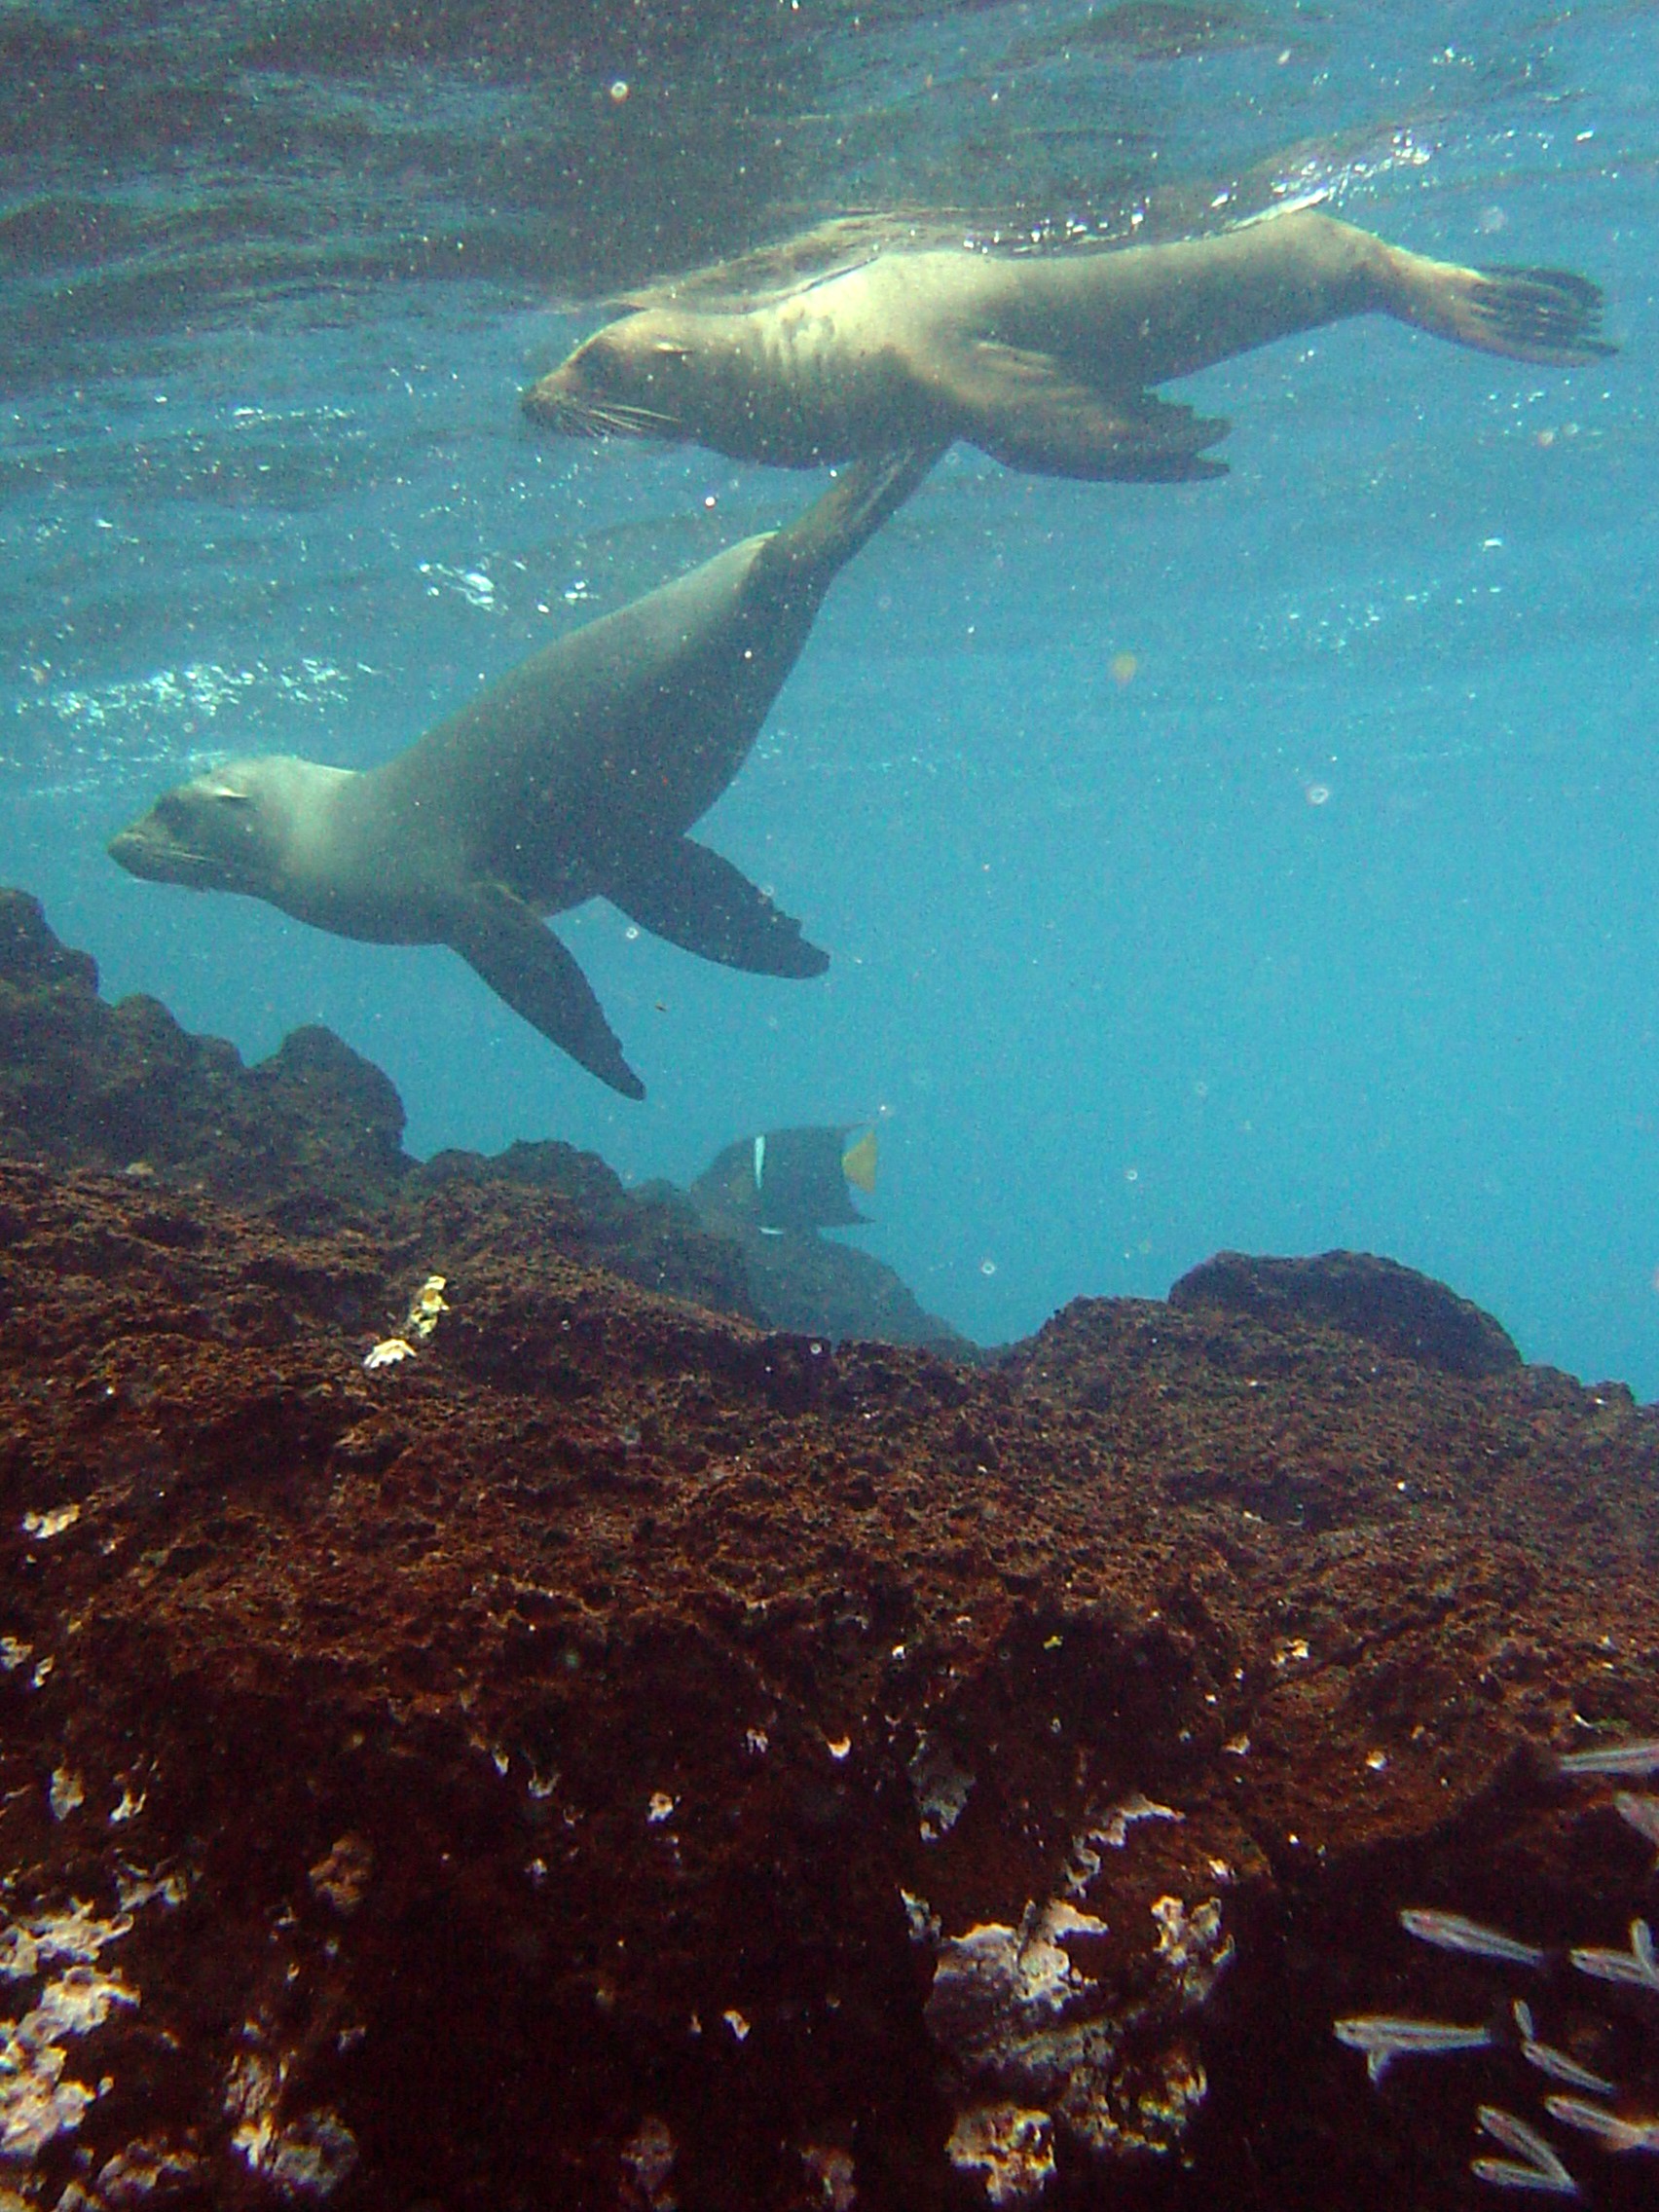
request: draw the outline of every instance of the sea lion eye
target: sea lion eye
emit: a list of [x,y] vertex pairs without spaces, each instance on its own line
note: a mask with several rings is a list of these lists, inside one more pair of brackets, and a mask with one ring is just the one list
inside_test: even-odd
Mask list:
[[662,340],[654,343],[653,351],[659,356],[670,356],[683,363],[690,359],[689,350],[677,342]]
[[251,804],[251,798],[247,793],[231,787],[215,787],[211,795],[218,800],[230,804],[239,806]]

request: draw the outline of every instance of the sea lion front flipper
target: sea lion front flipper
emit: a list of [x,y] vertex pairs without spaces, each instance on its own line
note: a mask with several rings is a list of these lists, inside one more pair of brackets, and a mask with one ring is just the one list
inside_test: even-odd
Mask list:
[[644,1098],[645,1089],[629,1065],[591,986],[571,952],[526,903],[500,885],[481,888],[457,907],[447,940],[498,996],[548,1039],[610,1088],[631,1098]]
[[959,416],[961,433],[996,459],[1022,470],[1092,480],[1172,481],[1225,474],[1227,464],[1202,459],[1203,450],[1226,435],[1230,424],[1142,391],[1106,394],[1075,380],[1052,355],[986,340],[928,357],[929,378],[940,397]]
[[709,960],[753,973],[796,978],[815,977],[827,969],[830,956],[804,939],[799,922],[784,913],[726,859],[687,837],[664,837],[636,845],[622,862],[606,864],[601,892],[634,921],[669,941]]

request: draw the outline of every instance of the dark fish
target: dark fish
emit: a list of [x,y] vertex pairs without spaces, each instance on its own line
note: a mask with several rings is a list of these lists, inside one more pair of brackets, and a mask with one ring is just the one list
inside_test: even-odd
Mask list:
[[873,1192],[876,1169],[876,1133],[871,1127],[848,1143],[861,1124],[784,1128],[743,1138],[724,1148],[691,1187],[693,1196],[708,1209],[770,1234],[864,1224],[867,1219],[850,1202],[849,1184],[867,1195]]

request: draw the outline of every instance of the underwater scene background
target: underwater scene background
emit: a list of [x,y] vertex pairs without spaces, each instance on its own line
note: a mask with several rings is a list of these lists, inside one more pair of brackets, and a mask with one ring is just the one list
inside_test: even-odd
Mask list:
[[[1659,34],[1645,7],[1021,5],[267,5],[6,7],[1,222],[0,878],[38,893],[58,935],[96,955],[108,993],[143,990],[253,1056],[305,1021],[325,1021],[393,1077],[416,1151],[553,1135],[598,1151],[628,1179],[689,1179],[734,1135],[786,1124],[878,1118],[883,1170],[866,1243],[937,1312],[987,1342],[1023,1334],[1078,1291],[1157,1295],[1204,1253],[1368,1247],[1443,1277],[1500,1315],[1528,1356],[1659,1394],[1651,607]],[[1604,287],[1616,358],[1570,372],[1485,358],[1374,319],[1312,333],[1187,381],[1175,395],[1233,421],[1225,481],[1174,487],[1044,481],[957,448],[835,586],[756,752],[703,830],[833,954],[822,982],[773,982],[699,963],[597,904],[560,922],[649,1090],[641,1106],[615,1098],[501,1007],[451,954],[346,944],[255,904],[130,881],[104,857],[110,831],[214,755],[289,750],[357,767],[387,756],[537,645],[804,505],[816,482],[683,450],[537,437],[517,401],[626,287],[859,208],[960,209],[965,236],[1178,235],[1313,190],[1348,220],[1436,256],[1575,267]]]

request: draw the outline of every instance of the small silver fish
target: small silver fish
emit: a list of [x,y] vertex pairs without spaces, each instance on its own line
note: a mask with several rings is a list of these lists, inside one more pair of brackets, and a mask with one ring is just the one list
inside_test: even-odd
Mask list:
[[1596,2074],[1554,2046],[1534,2042],[1523,2044],[1522,2054],[1525,2060],[1547,2077],[1567,2086],[1605,2096],[1618,2094],[1617,2084]]
[[1442,1949],[1537,1969],[1547,1963],[1549,1952],[1459,1915],[1430,1908],[1403,1907],[1398,1916],[1402,1928],[1416,1938]]
[[1499,2187],[1577,2197],[1583,2193],[1550,2144],[1523,2120],[1501,2109],[1483,2104],[1477,2114],[1480,2128],[1516,2156],[1514,2160],[1482,2158],[1471,2161],[1471,2172],[1478,2179]]
[[1659,1772],[1659,1739],[1649,1739],[1561,1755],[1557,1759],[1557,1770],[1564,1775],[1619,1775],[1643,1776]]
[[1609,2097],[1617,2094],[1617,2085],[1602,2077],[1562,2051],[1537,2040],[1530,2007],[1521,2000],[1516,2000],[1511,2009],[1521,2038],[1521,2048],[1524,2059],[1548,2078],[1569,2086]]
[[1645,1987],[1659,1993],[1659,1957],[1656,1953],[1651,1928],[1645,1920],[1638,1919],[1630,1924],[1630,1951],[1620,1952],[1599,1948],[1575,1948],[1569,1954],[1572,1967],[1592,1978]]
[[1644,1840],[1659,1850],[1659,1795],[1618,1792],[1613,1799],[1615,1810]]
[[1381,2083],[1393,2060],[1404,2055],[1441,2055],[1492,2048],[1494,2039],[1488,2026],[1465,2026],[1391,2016],[1368,2015],[1337,2019],[1332,2030],[1340,2043],[1366,2053],[1368,2077],[1373,2083]]
[[1558,2120],[1594,2136],[1604,2150],[1614,2154],[1637,2151],[1659,2154],[1659,2120],[1631,2120],[1572,2097],[1550,2096],[1545,2099],[1546,2110]]

